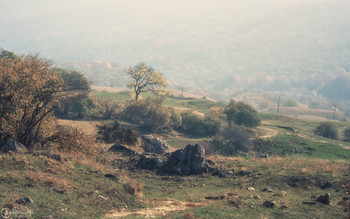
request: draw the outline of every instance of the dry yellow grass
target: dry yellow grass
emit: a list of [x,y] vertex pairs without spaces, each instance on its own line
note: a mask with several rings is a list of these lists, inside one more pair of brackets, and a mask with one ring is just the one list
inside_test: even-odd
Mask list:
[[61,119],[58,119],[59,126],[60,125],[66,125],[83,130],[86,134],[96,136],[97,132],[96,124],[97,125],[101,125],[101,122],[97,121],[77,121]]

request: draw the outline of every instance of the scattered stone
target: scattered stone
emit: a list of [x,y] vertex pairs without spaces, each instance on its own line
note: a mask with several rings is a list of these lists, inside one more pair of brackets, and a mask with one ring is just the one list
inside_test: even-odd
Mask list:
[[118,180],[119,179],[117,175],[115,174],[105,174],[104,177],[114,180]]
[[317,198],[317,201],[325,205],[330,205],[330,195],[331,194],[327,193],[323,195],[322,195]]
[[250,191],[254,191],[256,190],[252,187],[248,187],[247,190]]
[[203,146],[197,144],[193,145],[194,144],[188,144],[184,149],[178,150],[172,153],[162,168],[162,171],[166,173],[182,175],[199,174],[207,171],[207,168],[204,166],[205,162],[205,150]]
[[170,153],[171,152],[170,147],[166,142],[162,140],[151,135],[146,135],[142,136],[142,141],[143,147],[145,152],[160,154]]
[[30,197],[23,197],[25,198],[21,198],[17,200],[16,201],[17,204],[28,205],[34,202],[33,201]]
[[142,154],[140,157],[140,159],[137,165],[137,167],[149,170],[153,170],[157,169],[162,166],[162,161],[155,155],[157,154]]
[[251,174],[251,173],[252,172],[248,171],[241,170],[241,172],[240,170],[238,174],[241,176],[245,176]]
[[109,199],[101,195],[98,195],[98,199],[99,198],[103,200],[106,200]]
[[3,153],[9,153],[10,151],[15,152],[22,152],[26,151],[26,149],[24,145],[17,141],[12,139],[7,139],[0,142],[0,154]]
[[60,194],[63,194],[67,191],[63,190],[59,190],[54,188],[54,189],[51,190],[54,192],[56,192]]
[[108,152],[120,152],[124,154],[131,155],[137,155],[137,152],[124,145],[120,144],[116,144],[112,146],[108,149]]
[[258,195],[253,196],[254,199],[256,199],[260,200],[262,198]]
[[303,202],[302,203],[302,204],[311,205],[316,205],[316,202],[312,201],[305,201]]
[[263,205],[265,207],[270,208],[274,208],[276,205],[274,200],[268,200],[264,202]]
[[285,191],[281,191],[281,195],[284,196],[288,193]]
[[273,190],[269,187],[265,188],[261,191],[264,192],[269,192],[273,193],[275,191]]
[[225,195],[220,195],[222,196],[210,196],[204,197],[205,199],[210,200],[221,200],[225,199]]
[[324,185],[320,186],[321,189],[324,190],[332,187],[332,183],[331,183],[327,181]]
[[286,205],[282,205],[279,209],[284,210],[282,209],[287,209],[288,207]]
[[259,155],[259,158],[268,158],[269,157],[268,154],[264,153],[266,154],[263,154]]
[[223,178],[231,176],[234,173],[230,170],[226,170],[222,167],[220,166],[216,166],[213,168],[209,168],[206,164],[205,167],[208,171],[212,171],[213,172],[212,174],[213,176],[217,176]]

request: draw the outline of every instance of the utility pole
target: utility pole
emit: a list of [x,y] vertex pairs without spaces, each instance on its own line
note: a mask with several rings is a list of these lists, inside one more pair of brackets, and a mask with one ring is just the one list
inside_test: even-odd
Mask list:
[[336,104],[335,102],[334,109],[333,120],[335,120],[336,110]]
[[181,97],[185,97],[183,95],[183,86],[182,88],[182,92]]
[[279,113],[280,101],[280,97],[279,95],[278,100],[277,113],[278,115]]

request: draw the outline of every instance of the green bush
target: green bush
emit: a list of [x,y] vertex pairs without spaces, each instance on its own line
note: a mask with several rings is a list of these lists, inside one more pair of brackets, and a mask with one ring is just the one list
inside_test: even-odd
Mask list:
[[95,104],[89,96],[89,92],[91,91],[90,82],[86,76],[79,72],[75,71],[69,71],[60,68],[56,68],[55,71],[63,78],[65,86],[65,91],[66,89],[68,95],[62,100],[60,106],[55,109],[55,115],[62,118],[76,119],[80,119],[85,117],[90,116],[91,109],[95,108]]
[[226,129],[222,130],[219,134],[215,136],[211,142],[212,147],[217,153],[230,156],[235,154],[239,151],[243,151],[245,152],[249,151],[253,149],[252,143],[250,140],[251,136],[247,129],[241,126],[236,125],[232,123]]
[[226,117],[219,108],[211,108],[207,114],[206,115],[202,115],[196,112],[192,111],[186,111],[182,113],[181,112],[182,121],[182,125],[177,129],[181,132],[188,134],[202,136],[212,136],[217,134],[226,124]]
[[128,129],[121,127],[120,123],[117,120],[113,122],[115,123],[97,126],[98,131],[98,135],[97,140],[102,140],[106,143],[116,143],[132,145],[136,144],[140,136],[140,134],[136,131],[132,129]]
[[316,128],[314,132],[317,135],[322,136],[328,138],[334,139],[338,139],[339,137],[338,127],[335,125],[331,123],[327,122],[321,122]]
[[224,113],[228,116],[227,117],[228,123],[233,122],[238,125],[243,125],[249,127],[254,127],[260,125],[261,120],[260,119],[257,114],[257,111],[252,107],[251,106],[240,101],[238,102],[231,100],[229,104],[225,107]]
[[147,98],[149,99],[135,101],[131,102],[120,114],[120,118],[124,119],[133,123],[139,124],[143,128],[151,132],[155,132],[163,130],[169,130],[177,127],[181,125],[181,117],[174,108],[163,106],[163,99],[155,99]]
[[344,141],[350,142],[350,128],[346,128],[343,133],[344,139]]

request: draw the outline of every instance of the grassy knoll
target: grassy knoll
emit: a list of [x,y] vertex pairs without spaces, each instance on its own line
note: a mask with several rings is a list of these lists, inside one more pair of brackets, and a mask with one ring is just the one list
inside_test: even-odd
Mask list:
[[[27,209],[33,212],[32,218],[39,218],[50,215],[56,218],[98,218],[102,216],[111,209],[119,209],[128,206],[128,208],[134,209],[142,206],[136,197],[126,190],[124,185],[128,183],[127,178],[120,177],[119,181],[116,179],[106,178],[104,175],[108,173],[112,173],[112,167],[107,165],[103,165],[90,159],[83,159],[67,155],[68,161],[58,161],[42,156],[34,156],[31,154],[16,153],[18,154],[4,154],[0,155],[0,207],[12,209]],[[25,206],[17,204],[16,200],[25,197],[29,197],[33,200],[32,204]]]

